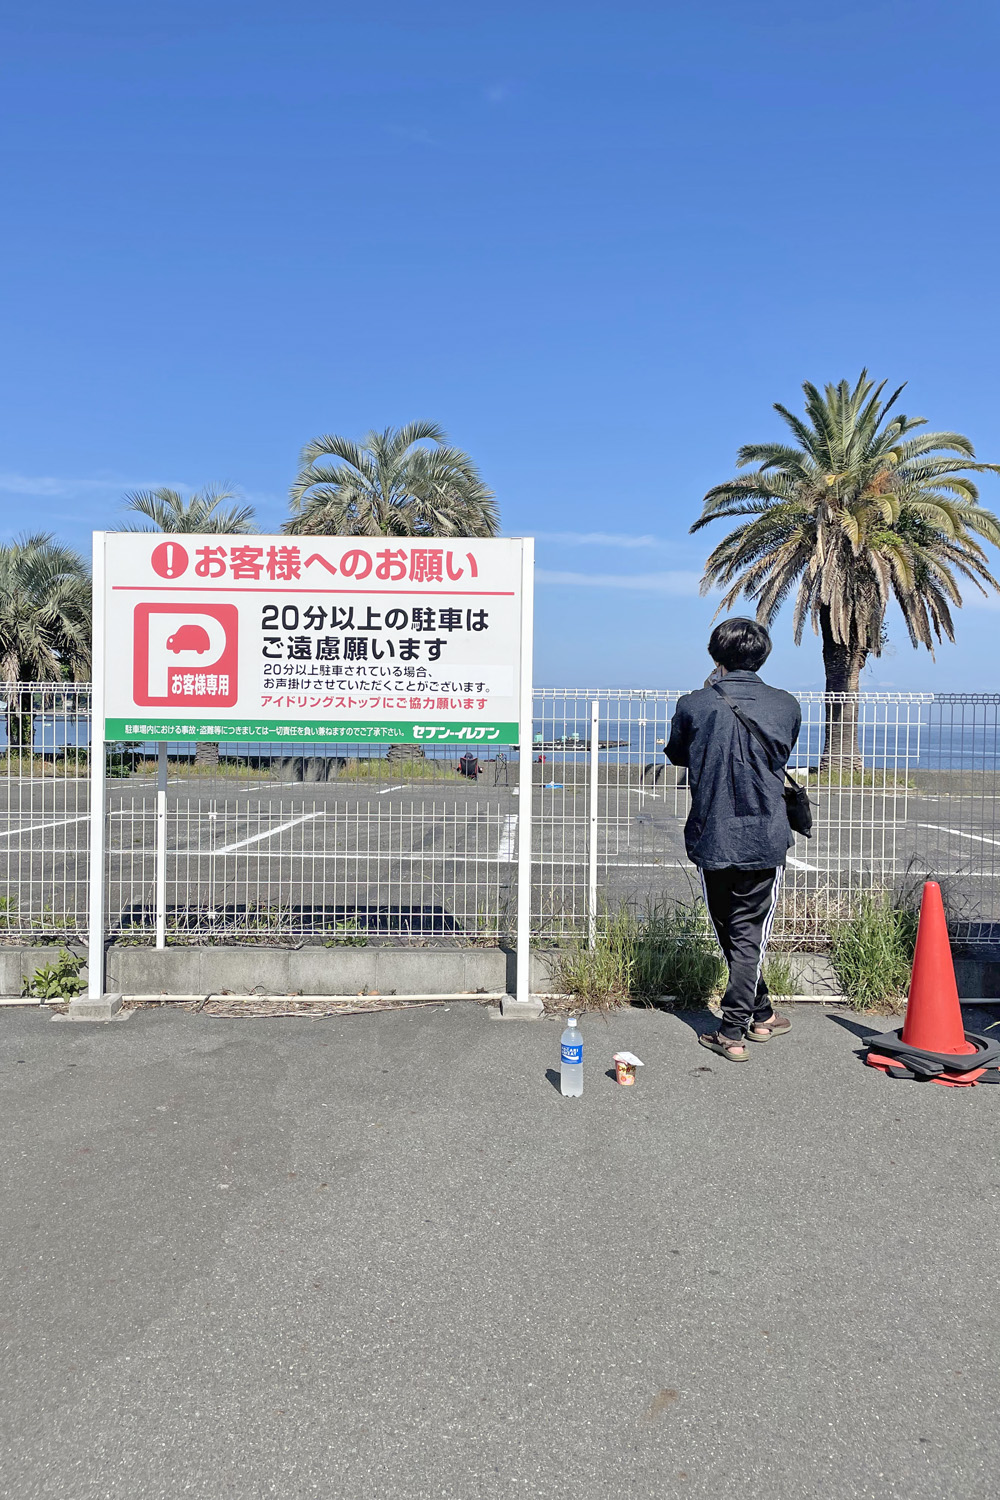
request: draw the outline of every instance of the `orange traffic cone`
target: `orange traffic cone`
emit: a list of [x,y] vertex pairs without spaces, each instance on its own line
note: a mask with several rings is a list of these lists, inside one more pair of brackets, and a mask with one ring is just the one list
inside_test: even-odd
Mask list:
[[[897,1045],[892,1033],[875,1039],[865,1061],[884,1073],[899,1069],[904,1058],[888,1056],[879,1051],[879,1043],[893,1044],[893,1050],[930,1054],[938,1059],[980,1054],[983,1049],[967,1039],[961,1011],[940,887],[936,882],[928,881],[924,885],[910,986],[903,1028]],[[975,1083],[986,1069],[980,1066],[967,1071],[950,1067],[932,1080],[951,1086]]]
[[910,986],[901,1040],[911,1048],[957,1055],[973,1053],[978,1049],[966,1040],[940,887],[936,882],[928,881],[924,885]]

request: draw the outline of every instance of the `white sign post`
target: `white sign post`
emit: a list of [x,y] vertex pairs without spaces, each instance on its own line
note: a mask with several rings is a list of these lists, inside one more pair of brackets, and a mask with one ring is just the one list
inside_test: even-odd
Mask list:
[[519,823],[516,918],[516,972],[515,1003],[528,1005],[531,995],[530,958],[531,874],[533,812],[533,609],[534,542],[532,538],[522,540],[522,566],[520,645],[519,760]]
[[[517,900],[517,998],[527,1000],[531,885],[533,540],[525,539],[246,536],[143,533],[94,533],[94,680],[91,742],[90,997],[101,997],[104,989],[105,834],[105,745],[106,741],[303,740],[446,745],[465,750],[520,744],[519,829]],[[157,867],[157,914],[165,898],[161,852]]]
[[[105,715],[104,711],[106,644],[104,533],[94,533],[92,569],[93,608],[92,629],[92,688],[89,747],[90,800],[88,989],[87,999],[99,1007],[105,993],[106,791]],[[70,1014],[76,1014],[80,1010],[71,1003]]]

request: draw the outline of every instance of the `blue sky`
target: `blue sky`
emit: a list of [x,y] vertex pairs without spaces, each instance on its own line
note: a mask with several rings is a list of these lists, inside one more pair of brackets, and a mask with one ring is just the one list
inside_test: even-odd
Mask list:
[[[45,527],[83,547],[92,527],[115,523],[122,492],[138,486],[234,480],[276,530],[302,443],[324,430],[348,434],[428,416],[474,456],[500,500],[506,532],[540,537],[536,676],[540,684],[686,686],[701,680],[713,606],[696,593],[712,531],[687,535],[706,487],[731,473],[738,444],[778,435],[771,402],[797,403],[801,383],[872,373],[909,386],[903,408],[970,435],[983,459],[1000,459],[997,299],[997,8],[964,0],[845,0],[836,7],[802,6],[801,0],[471,5],[174,0],[170,6],[37,4],[7,7],[0,47],[3,194],[0,491],[3,534]],[[865,685],[942,690],[1000,690],[996,608],[969,604],[955,646],[917,655],[892,617],[890,652],[866,673]],[[770,675],[791,687],[822,686],[816,641],[795,649],[781,620]],[[985,479],[983,501],[1000,510],[1000,479]]]

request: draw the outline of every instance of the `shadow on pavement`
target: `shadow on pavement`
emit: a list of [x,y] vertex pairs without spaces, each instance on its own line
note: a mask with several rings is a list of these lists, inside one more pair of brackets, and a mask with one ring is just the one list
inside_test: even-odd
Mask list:
[[[561,1084],[560,1073],[557,1068],[550,1067],[545,1070],[545,1078],[559,1094],[561,1092]],[[617,1076],[615,1068],[613,1067],[604,1071],[603,1076],[613,1082],[617,1085]]]
[[870,1037],[881,1034],[879,1028],[871,1024],[854,1021],[838,1015],[828,1014],[825,1018],[866,1042]]
[[695,1010],[684,1010],[678,1009],[673,1012],[677,1019],[690,1028],[696,1035],[716,1031],[719,1025],[719,1017],[706,1007]]

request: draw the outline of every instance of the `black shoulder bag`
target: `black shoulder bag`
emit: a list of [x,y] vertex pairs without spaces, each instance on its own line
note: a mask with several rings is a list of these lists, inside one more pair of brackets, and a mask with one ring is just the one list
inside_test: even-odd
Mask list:
[[[783,794],[789,825],[794,832],[806,837],[811,837],[813,821],[811,803],[805,788],[790,775],[786,766],[783,770]],[[737,718],[765,752],[765,757],[769,757],[768,747],[756,725],[747,717],[733,700],[715,683],[713,688],[729,706]]]

